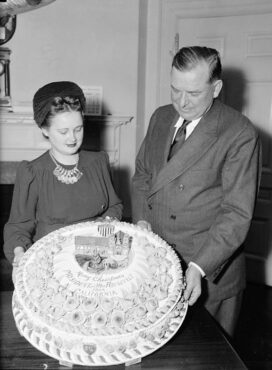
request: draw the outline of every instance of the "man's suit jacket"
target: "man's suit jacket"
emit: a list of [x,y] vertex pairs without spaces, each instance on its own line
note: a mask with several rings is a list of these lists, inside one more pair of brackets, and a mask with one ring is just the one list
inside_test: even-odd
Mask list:
[[256,130],[247,118],[216,99],[211,108],[201,119],[193,132],[185,142],[179,152],[168,162],[167,159],[177,120],[179,116],[172,105],[160,107],[152,115],[148,131],[136,159],[136,170],[133,179],[133,222],[143,219],[151,223],[152,230],[173,246],[180,255],[187,263],[191,261],[196,263],[205,271],[210,296],[216,299],[224,299],[232,296],[245,287],[245,270],[243,253],[239,248],[246,237],[251,221],[258,188],[260,169],[260,144]]

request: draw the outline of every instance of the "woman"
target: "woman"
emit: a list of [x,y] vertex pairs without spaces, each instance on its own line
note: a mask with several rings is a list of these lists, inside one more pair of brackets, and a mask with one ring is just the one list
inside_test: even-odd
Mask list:
[[109,171],[108,157],[106,153],[79,151],[83,140],[83,113],[85,105],[85,97],[80,87],[73,82],[62,81],[48,84],[39,89],[34,96],[33,103],[34,119],[51,145],[51,149],[31,162],[23,161],[19,166],[16,178],[10,217],[4,229],[4,251],[8,260],[13,264],[13,268],[17,267],[20,259],[26,250],[36,241],[50,232],[64,226],[79,222],[87,221],[106,216],[121,219],[122,213],[122,205],[113,188]]

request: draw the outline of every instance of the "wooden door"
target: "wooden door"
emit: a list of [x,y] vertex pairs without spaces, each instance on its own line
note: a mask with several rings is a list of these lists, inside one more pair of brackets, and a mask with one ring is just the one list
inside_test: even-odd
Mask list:
[[173,53],[182,46],[201,45],[216,48],[220,53],[222,58],[224,87],[222,97],[225,102],[248,116],[259,131],[262,139],[263,149],[263,165],[261,187],[251,228],[245,243],[247,260],[248,280],[272,285],[272,129],[272,6],[262,7],[265,2],[255,0],[250,2],[250,8],[244,0],[238,3],[245,6],[234,7],[236,3],[232,0],[223,7],[215,1],[208,1],[205,10],[196,5],[201,1],[195,1],[191,3],[183,1],[179,2],[166,0],[162,4],[162,36],[160,75],[160,104],[170,103],[169,74]]

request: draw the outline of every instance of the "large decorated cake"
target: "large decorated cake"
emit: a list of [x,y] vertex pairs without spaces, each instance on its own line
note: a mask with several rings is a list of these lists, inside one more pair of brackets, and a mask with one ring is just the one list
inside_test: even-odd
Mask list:
[[41,351],[63,363],[93,366],[113,365],[121,363],[130,364],[153,352],[165,344],[177,331],[183,322],[187,309],[187,304],[183,298],[184,280],[179,258],[171,247],[155,234],[128,223],[113,221],[98,221],[81,223],[63,228],[49,234],[35,243],[24,255],[17,272],[13,300],[13,314],[19,331],[30,343]]

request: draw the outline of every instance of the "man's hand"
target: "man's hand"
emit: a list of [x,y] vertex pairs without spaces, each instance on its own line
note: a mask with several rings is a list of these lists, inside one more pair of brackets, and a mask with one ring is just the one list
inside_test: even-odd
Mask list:
[[148,222],[144,220],[140,220],[137,222],[137,226],[138,226],[143,229],[147,229],[149,231],[153,230],[151,228],[151,224]]
[[191,265],[187,269],[185,274],[186,278],[186,288],[184,292],[184,297],[186,301],[187,299],[190,306],[194,304],[197,300],[201,294],[201,283],[202,277],[200,272],[196,267]]
[[12,263],[13,267],[12,274],[12,280],[14,284],[15,282],[15,278],[18,266],[19,266],[19,263],[24,254],[25,251],[23,247],[22,247],[19,246],[14,249],[14,259]]

